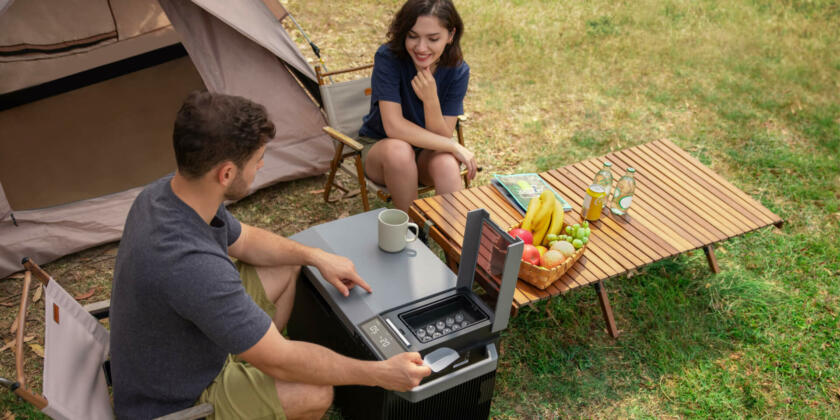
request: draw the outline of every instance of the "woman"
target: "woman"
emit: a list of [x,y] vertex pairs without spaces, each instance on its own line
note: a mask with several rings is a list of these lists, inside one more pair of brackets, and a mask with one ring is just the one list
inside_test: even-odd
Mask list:
[[360,130],[360,139],[366,146],[363,156],[366,174],[373,181],[386,186],[391,193],[395,207],[406,211],[417,195],[418,182],[427,185],[433,185],[439,194],[456,191],[461,188],[460,165],[465,164],[470,179],[475,177],[477,167],[473,153],[452,139],[458,116],[463,113],[463,102],[469,79],[469,67],[463,60],[459,43],[463,30],[463,24],[451,0],[408,0],[396,14],[388,30],[388,41],[376,51],[373,70],[371,107]]

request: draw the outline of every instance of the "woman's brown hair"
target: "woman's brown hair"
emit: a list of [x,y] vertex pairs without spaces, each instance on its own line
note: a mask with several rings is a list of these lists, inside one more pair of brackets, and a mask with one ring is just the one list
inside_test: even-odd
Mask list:
[[405,46],[405,41],[408,33],[416,23],[418,16],[433,16],[438,18],[441,24],[450,33],[455,30],[452,42],[447,44],[440,58],[439,65],[445,67],[453,67],[458,65],[464,60],[460,46],[460,39],[463,33],[463,23],[451,0],[408,0],[396,14],[389,27],[387,35],[387,42],[389,49],[401,59],[406,59],[410,58]]

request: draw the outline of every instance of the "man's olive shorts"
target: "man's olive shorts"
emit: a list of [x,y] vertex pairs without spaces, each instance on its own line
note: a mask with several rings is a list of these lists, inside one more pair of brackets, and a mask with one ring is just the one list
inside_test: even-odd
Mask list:
[[[285,419],[284,412],[277,395],[274,379],[248,363],[240,360],[233,355],[229,355],[222,370],[210,385],[202,392],[197,404],[210,402],[214,407],[214,414],[207,419]],[[263,310],[273,319],[275,312],[275,305],[268,300],[261,282],[254,267],[237,261],[237,266],[246,291]]]

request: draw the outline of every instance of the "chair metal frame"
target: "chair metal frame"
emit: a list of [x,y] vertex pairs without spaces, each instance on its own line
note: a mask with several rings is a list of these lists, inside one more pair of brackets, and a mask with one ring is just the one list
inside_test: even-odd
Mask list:
[[[364,146],[356,140],[330,126],[325,126],[322,130],[335,140],[335,149],[323,195],[325,202],[333,202],[360,194],[364,210],[370,210],[370,205],[367,194],[368,190],[374,191],[381,200],[387,202],[391,200],[391,195],[385,186],[375,183],[365,175],[361,154]],[[352,68],[327,72],[322,72],[321,66],[315,66],[317,81],[320,86],[337,84],[342,82],[334,82],[332,76],[364,71],[373,68],[373,64],[369,64]],[[359,186],[359,190],[351,190],[336,180],[336,173],[340,169],[357,179]],[[464,139],[462,123],[466,121],[466,116],[460,115],[456,124],[456,131],[458,143],[464,147]],[[434,190],[433,186],[419,185],[417,195],[426,193]],[[461,172],[466,189],[471,185],[466,168]],[[334,187],[343,193],[337,198],[331,200],[330,195]],[[365,96],[371,96],[370,87],[364,92]],[[353,164],[348,161],[353,158]],[[322,108],[326,114],[326,109]]]
[[[25,268],[21,298],[18,315],[18,323],[15,347],[16,381],[0,377],[0,385],[6,386],[9,390],[41,411],[48,406],[48,400],[42,395],[35,392],[30,388],[26,386],[26,379],[24,373],[23,342],[26,319],[26,313],[29,303],[29,292],[33,275],[46,287],[50,281],[55,281],[44,270],[28,257],[22,260],[22,264]],[[190,420],[199,419],[214,413],[213,404],[205,403],[197,406],[191,407],[160,417],[155,420]],[[111,301],[107,300],[83,306],[91,316],[98,320],[109,317],[108,316]]]

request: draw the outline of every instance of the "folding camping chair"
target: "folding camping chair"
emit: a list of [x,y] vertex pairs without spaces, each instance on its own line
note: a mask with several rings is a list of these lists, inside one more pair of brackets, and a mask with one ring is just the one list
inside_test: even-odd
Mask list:
[[[22,264],[26,267],[19,311],[15,350],[17,381],[0,378],[0,384],[4,385],[17,395],[54,419],[110,420],[114,418],[104,365],[109,356],[109,331],[97,320],[108,316],[109,302],[103,302],[83,307],[40,267],[26,257]],[[45,300],[45,320],[46,328],[44,352],[43,395],[39,395],[26,386],[23,368],[23,342],[29,291],[32,274],[43,283]],[[169,420],[190,420],[206,417],[214,412],[212,404],[200,404],[159,418]]]
[[[370,76],[358,78],[349,81],[333,82],[332,76],[368,70],[374,66],[370,64],[359,67],[322,73],[320,65],[315,68],[323,105],[329,125],[322,129],[335,140],[335,150],[324,192],[324,201],[332,202],[360,194],[365,212],[370,209],[367,193],[368,189],[375,192],[380,199],[387,202],[392,198],[385,186],[374,182],[365,176],[364,168],[361,158],[362,145],[357,140],[363,117],[368,113],[370,107],[371,81]],[[359,185],[359,190],[351,190],[341,184],[336,178],[336,174],[339,169],[356,178]],[[460,115],[456,124],[457,141],[463,146],[464,142],[462,123],[466,118]],[[418,186],[418,195],[434,190],[433,186],[422,186]],[[335,199],[329,198],[333,187],[341,191],[342,195]],[[469,188],[469,180],[466,170],[462,170],[465,187]],[[355,163],[349,162],[351,157]]]

